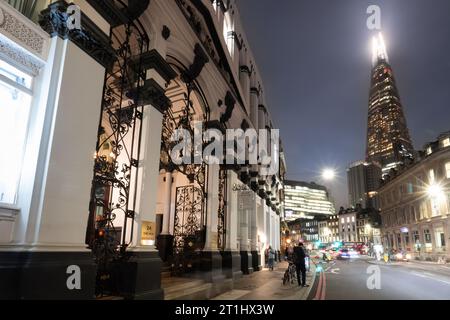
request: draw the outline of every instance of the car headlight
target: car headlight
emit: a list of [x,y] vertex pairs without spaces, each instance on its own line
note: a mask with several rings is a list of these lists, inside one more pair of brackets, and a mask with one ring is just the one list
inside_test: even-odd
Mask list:
[[397,259],[402,259],[403,257],[404,256],[400,253],[396,254],[396,256]]
[[407,254],[406,257],[407,260],[411,260],[411,254]]

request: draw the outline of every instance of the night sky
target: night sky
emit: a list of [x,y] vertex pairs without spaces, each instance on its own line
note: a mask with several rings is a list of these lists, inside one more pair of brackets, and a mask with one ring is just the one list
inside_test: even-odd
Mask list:
[[[348,204],[347,194],[346,167],[352,162],[364,159],[366,143],[367,115],[371,66],[371,40],[375,32],[367,29],[366,24],[367,16],[366,11],[369,5],[377,5],[381,7],[382,30],[415,149],[421,149],[426,142],[434,140],[440,133],[450,129],[450,0],[387,0],[383,1],[345,0],[237,0],[242,21],[265,86],[266,102],[274,121],[274,126],[280,128],[287,159],[288,179],[320,182],[330,188],[337,207]],[[321,181],[320,172],[325,167],[335,167],[339,174],[338,179],[332,183]]]

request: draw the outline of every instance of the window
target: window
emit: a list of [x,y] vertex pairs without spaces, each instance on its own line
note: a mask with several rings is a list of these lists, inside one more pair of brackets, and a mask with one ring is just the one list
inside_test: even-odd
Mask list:
[[446,148],[444,147],[449,147],[450,145],[450,138],[445,138],[442,142],[443,147]]
[[431,146],[427,148],[426,151],[427,155],[430,155],[432,153],[432,149]]
[[405,233],[404,236],[404,241],[405,247],[408,247],[409,245],[409,240],[410,242],[409,237],[409,233]]
[[3,152],[0,153],[0,203],[15,204],[17,199],[17,193],[20,177],[24,153],[29,116],[31,107],[32,93],[31,89],[33,77],[0,60],[0,142]]
[[232,58],[233,58],[233,54],[234,40],[233,29],[231,19],[229,13],[226,13],[224,19],[223,30],[223,34],[227,47]]
[[413,239],[415,244],[420,244],[420,236],[418,231],[416,230],[414,231],[413,232]]
[[410,181],[408,184],[407,182],[407,192],[408,194],[412,194],[414,192],[413,185]]
[[429,229],[425,229],[424,231],[424,235],[425,243],[432,243],[430,230]]
[[351,222],[355,222],[355,217],[353,215],[351,220],[353,221]]
[[446,175],[447,179],[450,179],[450,162],[449,162],[445,164]]
[[429,171],[429,183],[430,185],[435,183],[435,174],[433,169],[432,169],[430,170]]
[[435,236],[436,244],[436,248],[441,249],[445,247],[445,236],[443,227],[439,227],[435,229]]

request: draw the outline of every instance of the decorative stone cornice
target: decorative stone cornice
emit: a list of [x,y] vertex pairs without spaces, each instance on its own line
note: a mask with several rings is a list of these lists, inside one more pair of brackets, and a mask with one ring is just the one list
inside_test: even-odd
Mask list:
[[207,121],[205,124],[205,128],[206,130],[210,129],[214,129],[218,130],[223,134],[227,133],[226,132],[226,127],[220,121],[216,120],[210,120],[212,121]]
[[110,0],[86,0],[112,27],[120,26],[136,19],[147,9],[150,3],[150,0],[128,0],[128,8],[118,8],[114,1]]
[[250,90],[251,93],[254,94],[256,94],[259,98],[260,93],[259,89],[255,87],[251,87]]
[[209,59],[207,54],[199,43],[197,43],[194,48],[194,52],[195,56],[193,62],[189,68],[183,75],[183,80],[187,83],[189,83],[193,81],[199,76],[205,65],[205,64],[209,62]]
[[18,46],[13,42],[4,36],[0,36],[0,55],[8,60],[12,60],[23,67],[35,76],[39,74],[40,69],[44,67],[45,63],[28,53],[23,49]]
[[222,114],[220,120],[222,123],[226,123],[229,119],[231,119],[235,104],[236,104],[236,101],[230,91],[228,91],[225,98],[225,104],[226,108],[225,113]]
[[250,76],[251,75],[251,71],[250,68],[246,65],[241,65],[240,68],[240,72],[242,73],[246,73]]
[[1,53],[7,58],[15,61],[31,72],[36,75],[41,67],[43,66],[43,62],[47,60],[50,43],[50,39],[46,33],[42,31],[39,27],[23,16],[5,2],[0,1],[0,35],[2,35],[1,42]]
[[59,1],[49,5],[48,8],[42,11],[39,17],[39,23],[41,26],[51,37],[58,36],[64,39],[69,39],[94,59],[108,70],[110,70],[115,60],[115,51],[112,47],[108,36],[101,31],[84,13],[82,13],[81,22],[82,26],[81,30],[73,29],[69,29],[67,25],[68,16],[66,12],[69,5],[66,1]]
[[145,70],[155,69],[162,78],[167,82],[175,78],[177,74],[173,69],[160,54],[155,48],[150,51],[146,52],[141,55],[141,58],[137,58],[133,60],[133,65],[138,65],[136,64],[141,63],[141,68]]
[[136,104],[141,105],[151,105],[163,114],[170,106],[172,104],[165,94],[164,90],[154,79],[150,79],[145,81],[144,85],[140,88],[138,97],[136,90],[132,91],[128,94],[130,98],[133,98]]
[[267,108],[263,105],[261,104],[257,107],[260,109],[265,113],[267,113]]

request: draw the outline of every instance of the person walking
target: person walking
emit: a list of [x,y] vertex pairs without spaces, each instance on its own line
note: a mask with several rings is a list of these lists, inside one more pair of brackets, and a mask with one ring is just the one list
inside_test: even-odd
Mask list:
[[306,262],[305,264],[306,253],[304,248],[303,243],[300,242],[294,249],[294,262],[296,267],[296,271],[298,283],[299,286],[305,287],[309,287],[310,286],[306,284]]
[[274,267],[275,252],[274,251],[271,246],[269,246],[268,251],[268,258],[269,266],[269,270],[273,271]]

